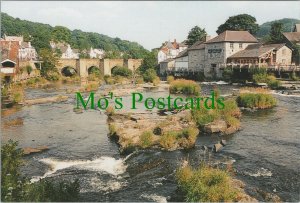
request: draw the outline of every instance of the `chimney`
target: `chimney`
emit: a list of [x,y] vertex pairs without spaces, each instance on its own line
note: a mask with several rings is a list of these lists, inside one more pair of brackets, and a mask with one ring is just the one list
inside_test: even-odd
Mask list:
[[209,41],[211,38],[211,36],[210,35],[206,35],[205,40],[205,42]]

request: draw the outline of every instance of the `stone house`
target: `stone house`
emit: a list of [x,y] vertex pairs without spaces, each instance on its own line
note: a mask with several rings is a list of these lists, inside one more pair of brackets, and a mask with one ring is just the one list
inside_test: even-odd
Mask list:
[[189,58],[188,55],[188,49],[185,49],[185,50],[179,53],[178,56],[175,57],[175,61],[174,70],[177,71],[187,71],[188,69]]
[[247,46],[247,48],[236,53],[229,57],[228,56],[227,63],[228,63],[232,65],[245,66],[251,67],[252,66],[260,67],[265,66],[275,66],[290,65],[291,63],[292,54],[292,50],[283,43],[281,44],[269,44],[265,45],[261,44],[254,44]]
[[204,75],[207,77],[212,77],[214,76],[218,77],[222,77],[222,72],[220,68],[226,65],[227,58],[240,51],[245,49],[249,45],[258,43],[257,39],[253,36],[247,31],[225,31],[213,39],[206,41],[205,44],[205,60]]
[[174,69],[175,67],[175,59],[167,59],[164,61],[160,62],[159,67],[160,67],[159,69],[159,73],[161,76],[165,76],[167,73],[167,71],[170,71]]
[[190,47],[188,49],[188,68],[190,71],[197,72],[204,72],[205,60],[205,45],[204,41],[198,41]]
[[181,52],[186,49],[187,49],[187,44],[186,46],[185,42],[179,43],[176,42],[176,40],[175,38],[173,42],[170,42],[170,41],[163,43],[163,44],[160,48],[158,52],[157,59],[158,57],[158,63],[159,63],[166,60],[167,59],[174,58]]
[[292,56],[292,63],[299,65],[300,63],[300,53],[299,55],[300,49],[300,24],[296,24],[294,27],[293,32],[287,32],[283,33],[284,38],[284,42],[286,43],[288,47],[292,48],[293,51]]

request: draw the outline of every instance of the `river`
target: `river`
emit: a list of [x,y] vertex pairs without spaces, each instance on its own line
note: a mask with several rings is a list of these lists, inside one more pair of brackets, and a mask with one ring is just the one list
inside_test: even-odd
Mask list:
[[[27,147],[48,146],[50,150],[37,154],[26,156],[22,171],[24,175],[31,177],[33,181],[46,177],[55,180],[70,180],[79,179],[81,187],[81,201],[158,201],[162,202],[171,201],[184,201],[183,197],[177,190],[174,174],[182,160],[189,160],[192,165],[196,166],[202,161],[224,167],[231,163],[236,177],[247,183],[246,191],[263,202],[261,194],[256,191],[260,190],[276,194],[284,201],[299,201],[300,177],[299,169],[300,163],[300,97],[286,96],[277,94],[278,106],[270,110],[264,110],[253,112],[243,112],[242,121],[242,130],[232,135],[226,136],[212,135],[200,135],[197,140],[195,148],[188,150],[178,150],[171,152],[164,152],[156,150],[142,150],[126,156],[121,156],[118,150],[118,146],[115,141],[108,138],[108,128],[105,114],[95,110],[88,110],[81,114],[74,113],[75,98],[74,94],[69,94],[70,98],[66,102],[51,104],[44,104],[22,107],[14,114],[2,117],[2,121],[18,118],[23,118],[23,125],[14,127],[2,127],[2,143],[6,143],[10,139],[19,141],[19,147]],[[26,89],[26,98],[35,98],[55,95],[64,93],[69,86],[64,86],[59,89]],[[206,153],[201,149],[203,145],[212,145],[221,139],[227,140],[227,146],[219,153]],[[235,87],[228,85],[219,85],[222,94],[230,94]],[[152,91],[145,92],[145,96],[159,97],[168,93]],[[213,85],[202,85],[202,92],[209,92]]]

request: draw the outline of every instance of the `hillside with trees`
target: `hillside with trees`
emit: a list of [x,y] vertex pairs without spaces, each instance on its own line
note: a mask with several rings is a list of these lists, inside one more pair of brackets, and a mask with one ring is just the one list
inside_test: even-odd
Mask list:
[[296,19],[286,18],[282,18],[284,19],[276,20],[264,23],[263,24],[259,26],[259,29],[257,33],[256,32],[257,37],[263,38],[269,34],[270,33],[272,24],[276,22],[276,23],[280,23],[284,26],[282,28],[283,32],[291,32],[295,24],[300,23],[300,20]]
[[82,51],[91,47],[105,50],[108,54],[108,57],[116,58],[121,57],[121,52],[123,58],[143,58],[149,51],[136,42],[132,42],[118,38],[112,38],[108,36],[101,34],[93,32],[85,32],[78,29],[72,30],[62,26],[56,26],[54,27],[47,24],[33,22],[12,17],[5,13],[1,13],[1,35],[15,35],[13,36],[23,35],[25,41],[31,41],[32,45],[36,48],[39,54],[41,49],[50,49],[49,43],[52,39],[54,41],[59,41],[66,42],[70,44],[72,48],[78,49]]

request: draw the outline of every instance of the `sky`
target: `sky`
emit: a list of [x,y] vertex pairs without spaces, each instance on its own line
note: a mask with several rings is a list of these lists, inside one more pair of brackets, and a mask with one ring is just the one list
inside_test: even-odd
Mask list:
[[149,50],[160,46],[162,42],[175,39],[180,42],[186,39],[188,33],[191,28],[197,25],[205,29],[210,36],[216,36],[216,31],[218,26],[223,23],[231,16],[246,13],[256,17],[258,24],[277,19],[286,18],[293,18],[300,19],[300,5],[299,1],[276,1],[272,2],[254,1],[215,1],[211,2],[207,1],[147,1],[141,2],[133,1],[113,2],[103,1],[40,1],[1,1],[1,11],[15,17],[31,21],[49,24],[53,26],[60,25],[67,27],[72,30],[77,29],[90,32],[96,32],[110,36],[137,42]]

